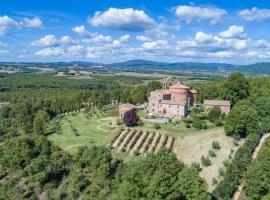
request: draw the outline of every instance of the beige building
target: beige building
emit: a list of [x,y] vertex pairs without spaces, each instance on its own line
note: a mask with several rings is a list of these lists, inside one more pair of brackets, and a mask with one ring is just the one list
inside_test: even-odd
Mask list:
[[231,106],[230,101],[218,100],[206,100],[205,99],[204,104],[205,109],[210,109],[214,107],[219,107],[222,113],[228,114],[230,112],[230,108]]
[[148,111],[150,116],[155,116],[173,118],[180,118],[186,116],[188,112],[188,107],[196,103],[197,97],[197,92],[196,90],[192,90],[187,86],[184,85],[179,82],[178,83],[169,87],[169,89],[165,89],[153,91],[150,94],[148,106]]

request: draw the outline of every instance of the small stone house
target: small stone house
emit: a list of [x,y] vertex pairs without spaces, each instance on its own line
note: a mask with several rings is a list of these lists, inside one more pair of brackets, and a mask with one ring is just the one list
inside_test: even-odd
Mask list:
[[210,109],[214,107],[219,107],[222,113],[228,114],[230,112],[230,108],[231,106],[230,101],[218,100],[206,100],[205,99],[204,104],[205,109]]

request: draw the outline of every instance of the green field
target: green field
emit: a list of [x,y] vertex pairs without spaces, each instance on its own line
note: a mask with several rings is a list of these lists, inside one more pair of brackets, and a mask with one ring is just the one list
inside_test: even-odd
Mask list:
[[[97,145],[99,146],[108,144],[114,135],[121,126],[116,126],[116,117],[107,117],[102,113],[89,117],[82,113],[75,116],[71,115],[66,116],[61,119],[61,134],[54,134],[49,136],[49,140],[63,149],[71,153],[76,152],[80,146],[86,146]],[[72,127],[77,129],[79,135],[75,135]]]

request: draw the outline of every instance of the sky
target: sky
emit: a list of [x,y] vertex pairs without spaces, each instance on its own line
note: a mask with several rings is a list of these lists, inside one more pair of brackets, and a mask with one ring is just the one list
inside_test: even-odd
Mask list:
[[264,0],[210,0],[206,1],[164,0],[56,0],[1,0],[0,13],[0,61],[31,62],[76,61],[86,61],[98,63],[108,63],[119,62],[134,59],[144,59],[156,61],[175,62],[221,62],[241,64],[270,61],[270,1]]

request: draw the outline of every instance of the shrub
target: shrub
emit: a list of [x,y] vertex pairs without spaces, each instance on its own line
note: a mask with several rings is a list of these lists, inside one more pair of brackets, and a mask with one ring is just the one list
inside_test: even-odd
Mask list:
[[223,163],[224,166],[227,167],[229,166],[230,162],[229,160],[224,160]]
[[225,172],[226,171],[222,168],[219,169],[219,174],[220,176],[224,176]]
[[207,125],[205,121],[198,118],[194,118],[192,125],[193,127],[199,130],[202,129],[207,129]]
[[239,146],[239,144],[235,139],[233,142],[234,146]]
[[218,150],[221,148],[220,143],[217,141],[213,141],[212,144],[212,148]]
[[216,153],[212,150],[209,150],[208,155],[211,157],[216,157]]
[[154,128],[156,129],[160,129],[162,127],[158,124],[154,124]]
[[123,121],[128,127],[136,126],[139,120],[139,118],[136,113],[135,110],[132,110],[128,111],[124,114]]
[[216,178],[213,178],[212,181],[212,185],[216,185],[218,182]]
[[191,125],[187,123],[185,124],[186,126],[186,128],[191,128]]
[[193,167],[198,171],[201,171],[202,169],[199,163],[194,162],[190,165]]
[[219,107],[216,106],[212,108],[208,114],[208,120],[213,123],[214,123],[218,120],[219,120],[221,115],[221,111]]
[[206,157],[202,156],[201,158],[201,162],[203,166],[210,166],[212,164],[211,161],[208,156]]

